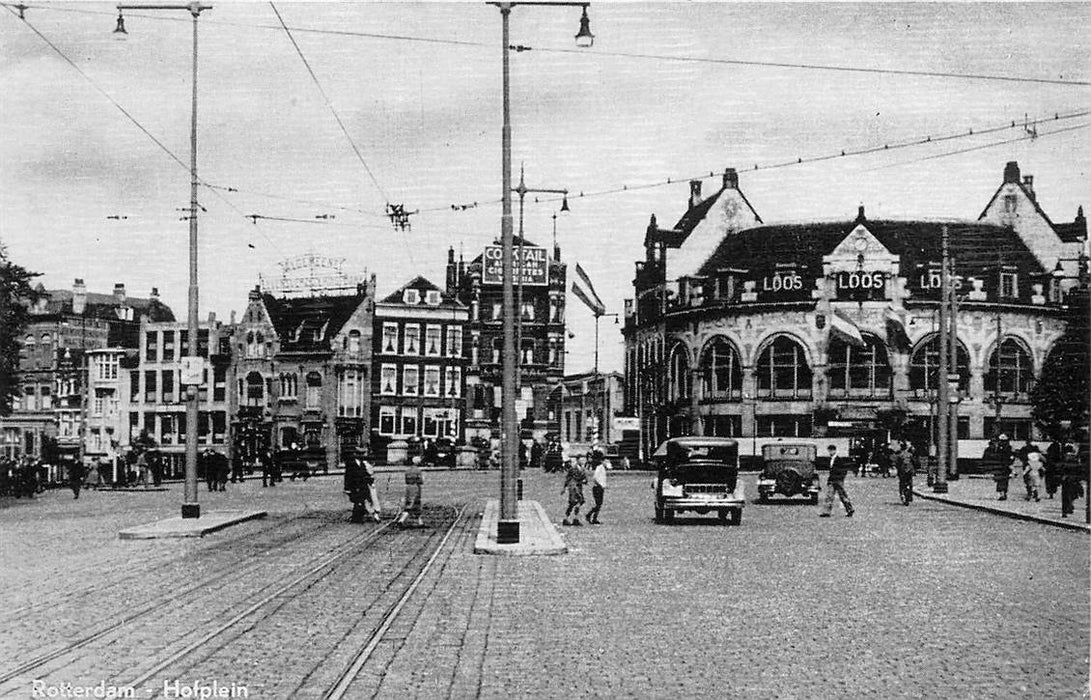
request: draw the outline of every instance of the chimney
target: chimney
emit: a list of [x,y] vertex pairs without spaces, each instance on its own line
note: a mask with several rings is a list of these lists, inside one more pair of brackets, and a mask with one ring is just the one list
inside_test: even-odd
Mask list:
[[723,174],[723,189],[738,189],[738,174],[734,168],[726,168]]
[[697,205],[701,200],[701,194],[702,184],[700,180],[690,180],[690,187],[691,193],[689,203],[691,208]]
[[452,296],[455,294],[457,285],[457,267],[455,261],[455,255],[453,245],[448,249],[448,258],[446,268],[446,279],[445,292],[447,296]]
[[857,223],[866,221],[865,208],[862,203],[858,208],[858,215],[856,221]]
[[73,286],[72,309],[72,314],[81,315],[85,312],[87,299],[87,290],[83,278],[76,278]]
[[1036,201],[1036,196],[1033,185],[1033,175],[1023,175],[1023,185],[1025,190],[1026,190],[1032,201]]
[[1004,171],[1004,183],[1019,183],[1020,179],[1020,170],[1017,161],[1009,161],[1006,165]]
[[117,305],[123,305],[126,300],[126,291],[124,283],[115,283],[113,292],[114,300]]

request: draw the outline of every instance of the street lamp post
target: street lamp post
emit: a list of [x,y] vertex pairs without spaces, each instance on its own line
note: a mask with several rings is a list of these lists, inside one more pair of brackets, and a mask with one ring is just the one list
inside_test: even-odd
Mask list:
[[517,508],[516,477],[519,469],[517,444],[518,440],[515,406],[515,349],[513,263],[513,235],[511,167],[510,76],[510,16],[512,8],[517,5],[577,6],[583,7],[580,30],[576,36],[577,46],[590,46],[593,40],[587,15],[588,2],[543,2],[528,0],[516,2],[490,2],[499,8],[502,20],[502,90],[503,94],[502,151],[502,212],[501,223],[502,245],[503,315],[502,432],[502,450],[500,516],[498,521],[497,544],[519,543],[520,537]]
[[121,12],[125,10],[157,10],[188,11],[192,17],[192,84],[190,153],[191,197],[189,212],[189,252],[188,331],[189,347],[183,374],[183,381],[189,380],[186,390],[186,453],[184,479],[184,498],[181,511],[182,518],[200,518],[200,507],[197,501],[197,458],[199,385],[201,381],[200,362],[198,352],[198,215],[197,189],[199,182],[197,174],[198,31],[198,19],[202,11],[213,7],[196,1],[184,4],[156,5],[122,3],[117,5],[119,13],[115,34],[123,35],[127,34]]

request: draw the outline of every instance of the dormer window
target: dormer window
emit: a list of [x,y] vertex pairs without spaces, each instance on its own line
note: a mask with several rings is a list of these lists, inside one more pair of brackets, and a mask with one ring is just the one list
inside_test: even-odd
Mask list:
[[439,290],[427,290],[425,300],[427,305],[434,306],[438,306],[441,300]]
[[1013,271],[1000,271],[1000,294],[1001,298],[1014,298],[1018,297],[1018,279],[1017,272]]
[[403,295],[403,302],[406,304],[415,305],[420,303],[420,299],[419,290],[413,289],[405,289]]

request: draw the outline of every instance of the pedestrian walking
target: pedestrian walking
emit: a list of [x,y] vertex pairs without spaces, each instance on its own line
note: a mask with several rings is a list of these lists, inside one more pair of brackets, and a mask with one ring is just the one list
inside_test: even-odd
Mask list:
[[913,501],[913,489],[914,463],[908,448],[903,441],[891,442],[892,460],[898,479],[900,502],[908,507]]
[[198,463],[199,469],[203,474],[205,479],[208,493],[217,490],[217,482],[218,478],[216,473],[215,454],[211,448],[207,448],[200,453]]
[[395,522],[401,526],[406,526],[407,522],[412,518],[412,526],[422,527],[422,497],[423,477],[420,467],[421,457],[414,457],[407,468],[405,474],[406,491],[403,509]]
[[69,485],[74,494],[74,499],[78,499],[86,474],[86,469],[82,462],[76,461],[70,464],[68,468],[68,475]]
[[1040,501],[1039,494],[1039,486],[1042,474],[1044,470],[1044,459],[1036,447],[1032,449],[1027,450],[1023,472],[1023,478],[1026,490],[1026,500],[1032,499],[1036,502]]
[[827,479],[827,491],[825,503],[823,510],[818,516],[823,517],[831,517],[835,496],[839,497],[848,517],[852,517],[854,513],[854,508],[844,488],[844,481],[851,466],[848,460],[837,455],[837,447],[832,444],[828,446],[829,460],[829,473]]
[[244,462],[239,450],[236,449],[231,459],[231,483],[243,483],[244,479]]
[[1086,460],[1079,459],[1072,445],[1070,445],[1065,448],[1062,465],[1061,485],[1062,517],[1067,517],[1074,512],[1074,501],[1085,495],[1082,481],[1085,476]]
[[1063,473],[1064,453],[1062,445],[1059,441],[1054,440],[1047,449],[1045,456],[1044,486],[1047,494],[1050,499],[1054,497],[1061,484]]
[[137,477],[136,484],[142,484],[145,489],[149,488],[149,467],[147,453],[142,451],[138,456],[136,461],[137,473]]
[[585,501],[583,493],[583,486],[587,480],[585,465],[585,459],[584,455],[579,455],[574,462],[570,463],[562,490],[562,495],[567,493],[568,503],[563,525],[571,525],[580,526],[579,511]]
[[352,522],[360,523],[367,519],[380,522],[380,510],[375,486],[374,469],[368,460],[365,451],[355,450],[346,455],[345,466],[345,489],[353,503]]
[[603,504],[606,485],[607,470],[613,467],[601,451],[597,450],[592,453],[591,463],[592,467],[591,483],[594,506],[586,513],[586,519],[589,524],[600,524],[599,515]]
[[276,487],[275,465],[274,467],[275,458],[271,449],[266,449],[261,454],[259,458],[262,472],[262,486],[265,487],[269,486]]
[[97,490],[102,485],[103,479],[101,474],[102,462],[97,461],[92,464],[85,481],[85,486]]

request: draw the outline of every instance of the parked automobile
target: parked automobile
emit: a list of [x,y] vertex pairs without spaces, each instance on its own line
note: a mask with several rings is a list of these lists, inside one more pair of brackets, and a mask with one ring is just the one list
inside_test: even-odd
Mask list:
[[743,485],[738,478],[738,443],[733,439],[708,437],[680,437],[665,441],[654,456],[658,467],[653,486],[655,497],[655,522],[672,522],[676,513],[688,511],[704,514],[716,511],[721,521],[733,525],[740,525],[745,500]]
[[799,495],[805,495],[813,506],[818,503],[820,488],[819,478],[815,469],[815,465],[817,450],[815,445],[806,443],[776,443],[764,445],[762,450],[763,466],[757,482],[759,502],[766,503],[776,492],[788,497]]

